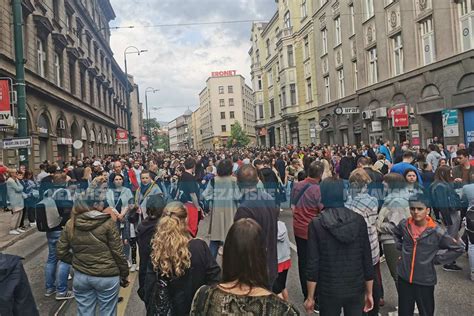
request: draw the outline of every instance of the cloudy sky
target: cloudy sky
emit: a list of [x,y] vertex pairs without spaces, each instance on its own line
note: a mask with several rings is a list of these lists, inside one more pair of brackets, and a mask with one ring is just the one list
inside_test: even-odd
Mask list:
[[251,22],[208,25],[174,26],[164,27],[149,27],[156,25],[183,24],[207,22],[252,20],[263,21],[269,20],[276,10],[275,0],[110,0],[117,16],[110,26],[120,26],[135,25],[134,29],[112,30],[111,45],[118,63],[123,67],[123,52],[126,47],[132,45],[149,51],[139,56],[133,54],[127,55],[128,71],[133,74],[140,87],[142,100],[144,104],[144,91],[148,86],[161,90],[154,94],[148,93],[148,107],[163,107],[150,114],[160,121],[170,121],[184,112],[189,106],[192,111],[197,108],[199,102],[198,95],[205,85],[206,80],[212,71],[235,69],[250,82],[250,57],[249,57]]

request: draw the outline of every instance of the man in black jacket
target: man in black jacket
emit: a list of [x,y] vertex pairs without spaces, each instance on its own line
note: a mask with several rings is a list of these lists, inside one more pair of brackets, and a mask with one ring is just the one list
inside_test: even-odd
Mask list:
[[321,183],[322,202],[326,207],[318,218],[313,219],[309,226],[307,270],[306,268],[308,293],[304,306],[307,312],[312,312],[314,307],[314,295],[318,286],[318,300],[321,315],[339,315],[344,308],[344,315],[360,315],[364,312],[372,310],[374,304],[372,294],[374,271],[366,223],[362,216],[344,207],[343,181],[329,177]]

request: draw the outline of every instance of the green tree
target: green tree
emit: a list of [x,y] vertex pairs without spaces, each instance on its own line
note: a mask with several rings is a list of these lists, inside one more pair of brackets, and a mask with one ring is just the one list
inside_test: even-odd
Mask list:
[[156,150],[158,149],[162,149],[166,151],[169,151],[169,139],[168,135],[159,133],[159,130],[162,128],[160,124],[155,117],[150,119],[144,119],[144,126],[145,130],[149,129],[150,133],[149,137],[150,145],[151,148]]
[[227,146],[228,148],[237,147],[243,147],[247,146],[250,142],[250,140],[248,136],[244,130],[242,128],[239,122],[237,120],[233,125],[231,129],[231,134],[227,141]]

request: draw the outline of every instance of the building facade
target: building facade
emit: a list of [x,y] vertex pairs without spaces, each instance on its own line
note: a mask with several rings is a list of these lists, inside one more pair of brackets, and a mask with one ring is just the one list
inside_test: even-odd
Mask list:
[[[109,1],[64,0],[66,1],[52,0],[37,1],[23,0],[22,4],[23,14],[23,36],[26,79],[27,113],[28,128],[33,140],[29,155],[30,167],[37,169],[40,163],[45,160],[56,161],[66,161],[74,157],[82,157],[114,153],[118,154],[128,152],[128,145],[116,145],[115,137],[117,128],[127,129],[126,96],[127,79],[115,60],[110,45],[110,37],[109,22],[115,18],[115,14]],[[0,77],[15,78],[12,8],[10,1],[1,1],[0,6],[1,13],[0,18]],[[5,164],[15,165],[18,161],[17,150],[1,150]],[[0,133],[0,138],[14,137],[17,132],[15,128],[4,128]],[[78,140],[82,141],[82,147],[73,149],[72,143]]]
[[[474,0],[448,0],[444,1],[426,0],[398,0],[322,1],[314,9],[315,42],[317,61],[316,65],[319,111],[319,117],[327,119],[328,124],[321,133],[322,142],[344,144],[374,143],[382,138],[401,142],[409,139],[412,145],[425,147],[434,136],[445,140],[445,144],[456,144],[468,141],[467,133],[474,130],[474,28]],[[358,109],[350,114],[340,114],[343,108]]]
[[143,104],[140,102],[139,93],[139,87],[136,83],[135,85],[133,76],[128,75],[130,84],[132,88],[130,94],[130,110],[132,114],[131,123],[131,129],[133,137],[133,146],[132,150],[135,152],[142,152],[146,147],[146,143],[141,140],[141,136],[145,135],[144,130]]
[[306,0],[299,1],[278,0],[277,5],[277,11],[268,23],[253,23],[251,39],[252,45],[249,51],[251,59],[251,74],[256,106],[256,133],[259,145],[267,147],[286,144],[306,144],[319,142],[318,135],[315,130],[316,122],[318,121],[316,80],[315,75],[314,37],[313,22],[311,15],[314,1]]
[[215,72],[206,82],[206,87],[199,93],[200,104],[198,112],[200,125],[196,130],[199,134],[196,138],[197,142],[197,149],[209,149],[225,147],[233,125],[237,120],[250,139],[250,144],[254,146],[256,142],[255,133],[255,109],[252,89],[245,82],[245,78],[240,75],[236,75],[236,71],[228,71],[226,72]]
[[182,151],[187,150],[193,148],[194,144],[193,136],[192,115],[193,112],[190,110],[186,110],[184,114],[178,117],[172,121],[168,124],[169,137],[170,141],[170,151]]
[[[288,29],[287,15],[293,16],[299,4],[301,11],[300,17],[304,16],[304,6],[311,12],[312,30],[309,40],[312,80],[306,87],[313,90],[313,106],[317,111],[308,117],[308,113],[293,105],[299,132],[299,143],[308,144],[314,140],[321,143],[344,144],[374,143],[381,139],[400,141],[409,140],[414,146],[426,146],[434,136],[444,139],[446,144],[474,141],[474,0],[448,0],[444,1],[424,0],[320,0],[310,1],[298,0],[294,1],[278,1],[278,12],[268,24],[254,24],[252,32],[252,77],[256,90],[257,112],[257,132],[265,145],[279,144],[277,136],[275,142],[270,129],[287,115],[284,98],[280,103],[281,118],[276,115],[272,119],[272,95],[275,100],[274,86],[268,87],[268,73],[264,73],[271,64],[267,48],[268,36],[283,24]],[[282,53],[272,43],[270,38],[270,55]],[[296,59],[295,68],[305,68],[305,63]],[[282,138],[288,143],[295,143],[293,137]],[[277,94],[288,97],[289,91],[282,91]],[[293,23],[291,32],[295,33],[296,27]],[[300,85],[295,84],[298,96]],[[259,107],[263,109],[263,115],[259,115]],[[303,133],[311,137],[302,137]],[[297,49],[292,55],[297,56]]]

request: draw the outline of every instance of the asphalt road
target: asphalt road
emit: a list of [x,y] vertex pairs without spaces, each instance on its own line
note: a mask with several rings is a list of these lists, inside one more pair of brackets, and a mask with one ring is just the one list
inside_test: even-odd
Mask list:
[[[76,315],[74,299],[66,303],[55,301],[54,297],[44,298],[44,268],[47,256],[47,250],[44,233],[37,233],[31,236],[7,249],[6,253],[13,253],[23,255],[29,253],[25,262],[25,269],[28,275],[35,299],[41,315]],[[438,267],[438,284],[435,291],[436,305],[436,315],[449,315],[464,316],[473,315],[474,307],[474,282],[469,280],[469,269],[467,256],[463,255],[457,262],[463,268],[463,272],[446,272]],[[294,244],[294,239],[292,229],[292,211],[286,210],[280,213],[280,219],[286,223],[292,244],[292,267],[289,272],[287,284],[290,300],[300,311],[304,316],[303,299],[298,279],[297,259]],[[126,289],[121,289],[121,295],[125,301],[119,304],[119,315],[145,315],[144,305],[136,293],[138,286],[137,273],[131,273],[131,286]],[[385,305],[381,310],[381,315],[396,315],[397,296],[394,284],[391,279],[387,266],[383,262],[382,267],[382,276],[385,293]],[[209,221],[209,217],[201,222],[198,236],[207,241],[206,233]],[[39,250],[31,253],[31,249],[39,246]]]

